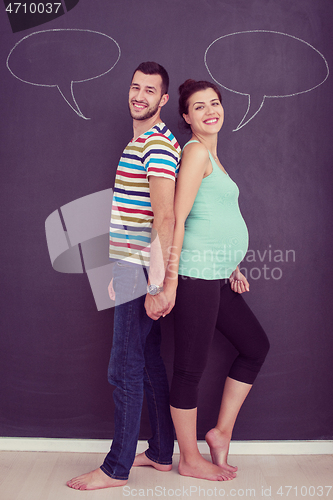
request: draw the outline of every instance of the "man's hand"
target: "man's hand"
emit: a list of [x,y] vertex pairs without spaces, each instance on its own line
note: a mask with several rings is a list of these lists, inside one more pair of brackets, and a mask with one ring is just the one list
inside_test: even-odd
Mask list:
[[108,288],[108,292],[109,296],[112,301],[115,301],[115,292],[113,286],[113,278],[112,278],[109,284]]
[[164,315],[165,311],[167,311],[169,307],[169,303],[166,296],[164,292],[160,292],[160,293],[154,296],[147,294],[145,301],[145,307],[147,315],[154,320],[160,319],[160,316]]

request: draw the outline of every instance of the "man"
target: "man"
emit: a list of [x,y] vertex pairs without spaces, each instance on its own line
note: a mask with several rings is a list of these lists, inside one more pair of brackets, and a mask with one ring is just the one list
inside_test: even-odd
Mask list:
[[[71,480],[66,484],[74,489],[87,490],[126,485],[131,465],[148,465],[166,471],[171,469],[174,438],[172,421],[169,410],[169,389],[164,365],[160,355],[160,331],[158,318],[166,313],[170,306],[167,290],[168,286],[164,281],[166,267],[168,263],[174,225],[174,213],[173,209],[175,180],[178,168],[180,149],[176,139],[160,119],[161,108],[168,102],[168,74],[162,66],[153,62],[139,64],[133,75],[129,93],[129,108],[133,123],[133,138],[125,149],[119,163],[115,182],[110,231],[110,257],[115,260],[113,279],[109,288],[110,296],[116,301],[115,308],[113,341],[108,374],[109,382],[115,386],[113,395],[115,403],[115,430],[111,449],[100,468]],[[152,433],[148,450],[134,458],[139,433],[143,394],[145,390]]]

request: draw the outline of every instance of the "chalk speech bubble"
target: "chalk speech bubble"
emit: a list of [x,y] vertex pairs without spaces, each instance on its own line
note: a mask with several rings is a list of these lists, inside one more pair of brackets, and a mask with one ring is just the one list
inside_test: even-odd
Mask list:
[[68,105],[83,119],[88,119],[81,111],[75,99],[73,88],[74,83],[81,83],[98,78],[110,72],[119,60],[121,53],[118,43],[109,36],[95,31],[76,29],[53,29],[33,33],[21,39],[11,50],[6,61],[7,67],[13,76],[25,83],[45,87],[56,87]]
[[234,131],[238,131],[257,115],[263,106],[265,98],[278,98],[289,97],[308,92],[322,85],[329,76],[329,68],[325,57],[311,45],[303,40],[291,35],[273,31],[255,30],[234,33],[225,35],[213,41],[205,51],[204,61],[209,74],[214,81],[225,89],[248,97],[248,106],[244,116]]

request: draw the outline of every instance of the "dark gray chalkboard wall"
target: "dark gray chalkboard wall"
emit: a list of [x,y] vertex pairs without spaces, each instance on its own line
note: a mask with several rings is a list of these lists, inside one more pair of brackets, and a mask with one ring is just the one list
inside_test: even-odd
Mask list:
[[[265,328],[271,341],[271,350],[261,374],[241,412],[234,433],[234,440],[333,439],[332,376],[332,206],[333,110],[332,77],[325,78],[327,68],[333,68],[332,32],[333,4],[324,0],[267,1],[263,0],[146,0],[137,3],[129,0],[62,2],[63,13],[44,24],[20,24],[5,14],[6,1],[1,7],[1,94],[1,238],[0,435],[75,438],[112,438],[113,429],[112,387],[105,380],[112,335],[113,309],[97,310],[86,274],[60,273],[52,269],[45,236],[45,219],[60,207],[82,197],[112,187],[118,159],[131,134],[131,122],[127,109],[127,91],[133,69],[143,60],[156,60],[166,67],[171,77],[170,100],[162,112],[165,121],[184,145],[187,135],[178,129],[177,88],[186,78],[218,80],[222,90],[226,119],[219,141],[219,153],[227,170],[240,187],[240,206],[250,231],[250,251],[243,265],[251,277],[251,292],[246,298]],[[89,79],[104,71],[103,50],[94,60],[85,57],[74,42],[63,55],[56,52],[52,61],[41,51],[38,85],[30,85],[12,76],[5,62],[16,43],[38,31],[59,29],[96,31],[114,39],[122,54],[113,69],[100,78]],[[215,422],[225,375],[234,352],[217,334],[201,387],[199,413],[199,439]],[[169,374],[172,366],[172,316],[163,325],[163,350]],[[21,80],[32,78],[28,65],[32,43],[21,59],[12,60]],[[69,101],[71,80],[89,80],[72,86],[81,115],[68,105],[53,84],[59,84]],[[252,115],[259,109],[264,95],[281,97],[267,97],[259,112],[245,125],[235,132],[247,109],[250,92]],[[267,39],[230,37],[224,35],[260,31],[273,32]],[[143,411],[141,439],[150,435],[147,414]],[[75,76],[63,60],[71,53]],[[206,54],[206,49],[217,39],[221,39]]]

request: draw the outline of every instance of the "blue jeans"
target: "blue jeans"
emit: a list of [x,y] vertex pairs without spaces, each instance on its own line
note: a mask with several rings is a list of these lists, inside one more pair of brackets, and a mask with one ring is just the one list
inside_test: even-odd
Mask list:
[[115,479],[126,480],[134,460],[139,433],[144,390],[146,394],[152,437],[148,440],[149,446],[146,452],[147,457],[158,464],[171,464],[173,451],[174,439],[173,426],[169,406],[169,388],[164,364],[160,354],[161,335],[159,321],[154,321],[146,315],[144,305],[147,284],[144,272],[141,266],[120,261],[114,265],[114,287],[116,295],[113,342],[108,372],[108,380],[115,388],[113,395],[115,406],[115,431],[111,448],[101,468],[108,476]]

